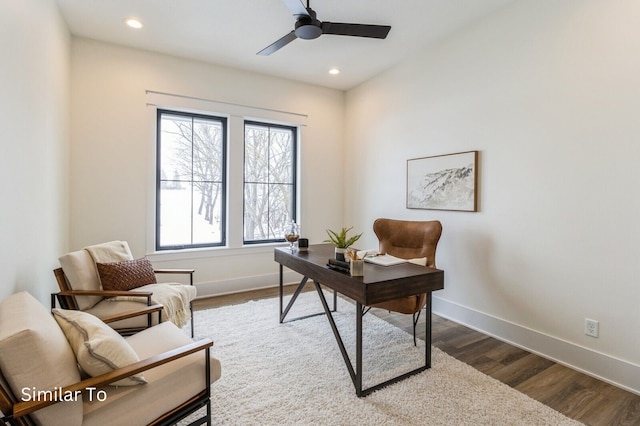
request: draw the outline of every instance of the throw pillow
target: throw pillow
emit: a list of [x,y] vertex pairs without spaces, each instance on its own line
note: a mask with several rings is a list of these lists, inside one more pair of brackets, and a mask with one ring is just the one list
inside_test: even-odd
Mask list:
[[152,264],[146,257],[141,259],[129,260],[107,263],[98,263],[96,264],[103,290],[121,290],[126,291],[150,284],[154,284],[157,282]]
[[[72,310],[52,309],[55,318],[70,344],[78,363],[83,370],[92,377],[100,375],[131,364],[140,361],[139,357],[122,336],[98,318],[88,313]],[[142,374],[137,374],[113,383],[116,386],[127,386],[148,383]]]

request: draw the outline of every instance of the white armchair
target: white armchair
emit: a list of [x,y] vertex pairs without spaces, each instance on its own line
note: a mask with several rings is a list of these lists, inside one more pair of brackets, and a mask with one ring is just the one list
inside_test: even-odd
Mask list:
[[[23,425],[39,424],[48,425],[125,425],[174,424],[204,407],[206,412],[193,421],[192,425],[211,424],[210,385],[221,376],[220,362],[209,354],[213,343],[209,338],[195,342],[171,322],[165,322],[124,338],[94,316],[78,311],[55,310],[55,319],[48,310],[26,291],[11,296],[0,303],[0,409],[3,423]],[[90,372],[98,361],[105,370],[93,371],[93,377],[82,379],[84,373]],[[124,362],[123,354],[130,357]],[[122,383],[134,379],[132,383]]]
[[[133,259],[128,244],[124,241],[114,241],[87,247],[84,249],[66,254],[58,258],[62,267],[53,270],[60,290],[52,295],[52,308],[56,307],[56,300],[61,308],[81,310],[97,316],[123,334],[131,334],[168,319],[180,328],[190,320],[192,338],[194,334],[192,308],[192,301],[198,294],[193,282],[194,269],[162,269],[154,270],[149,261],[145,259]],[[155,274],[185,274],[189,276],[189,284],[171,283],[156,283]],[[158,309],[161,305],[162,314],[153,315]],[[140,312],[145,312],[146,316],[138,316]],[[114,316],[122,319],[125,314],[125,319],[114,320]]]

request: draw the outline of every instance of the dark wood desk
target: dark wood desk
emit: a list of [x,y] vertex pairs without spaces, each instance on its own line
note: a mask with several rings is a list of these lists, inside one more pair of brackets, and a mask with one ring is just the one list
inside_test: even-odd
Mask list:
[[[327,265],[328,259],[334,256],[334,249],[332,244],[310,245],[308,252],[292,251],[288,248],[276,248],[274,252],[274,260],[279,263],[280,281],[280,323],[284,322],[285,318],[307,281],[312,279],[331,327],[356,390],[357,396],[361,397],[381,388],[428,369],[431,365],[431,292],[444,288],[444,271],[407,263],[386,267],[365,263],[364,277],[355,277],[329,269]],[[362,320],[366,307],[372,304],[423,293],[427,294],[426,314],[425,365],[379,384],[362,390]],[[334,311],[335,311],[335,291],[356,301],[356,356],[355,369],[348,355],[326,299],[321,289],[320,284],[334,290]],[[283,266],[303,275],[303,278],[289,301],[287,307],[283,309]]]

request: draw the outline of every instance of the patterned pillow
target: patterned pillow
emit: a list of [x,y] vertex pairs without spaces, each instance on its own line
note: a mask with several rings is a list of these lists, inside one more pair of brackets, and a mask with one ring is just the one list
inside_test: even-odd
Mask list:
[[[134,363],[141,360],[124,338],[98,318],[86,312],[72,310],[52,309],[55,318],[66,337],[76,357],[77,362],[86,373],[94,377]],[[143,375],[140,373],[113,383],[114,386],[129,386],[147,383]]]
[[103,290],[131,290],[145,285],[157,283],[152,264],[149,260],[145,258],[108,263],[98,263],[96,264]]

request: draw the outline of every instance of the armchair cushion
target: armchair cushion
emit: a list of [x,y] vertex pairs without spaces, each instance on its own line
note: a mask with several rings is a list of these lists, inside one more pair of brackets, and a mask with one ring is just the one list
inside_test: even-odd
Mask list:
[[152,263],[146,258],[131,260],[126,260],[118,262],[100,263],[95,264],[104,290],[122,290],[126,291],[140,287],[144,285],[153,284],[157,283]]
[[[92,377],[109,372],[117,368],[129,365],[140,360],[136,353],[122,336],[95,316],[81,311],[72,310],[52,309],[55,318],[70,344],[78,363],[83,370]],[[118,386],[126,386],[142,384],[147,382],[141,373],[112,384]]]
[[[69,287],[73,290],[98,291],[101,289],[100,281],[95,268],[93,260],[87,250],[80,250],[63,255],[59,259],[60,264],[68,281]],[[102,296],[84,296],[75,298],[79,310],[85,310],[94,306],[102,300]]]
[[[80,381],[80,373],[77,367],[76,360],[67,340],[55,321],[45,307],[27,292],[20,292],[9,297],[0,303],[0,367],[13,394],[18,398],[24,398],[23,389],[28,389],[29,393],[53,390],[56,387],[67,386]],[[54,425],[81,425],[83,413],[82,400],[62,402],[38,411],[32,415],[39,424]]]

